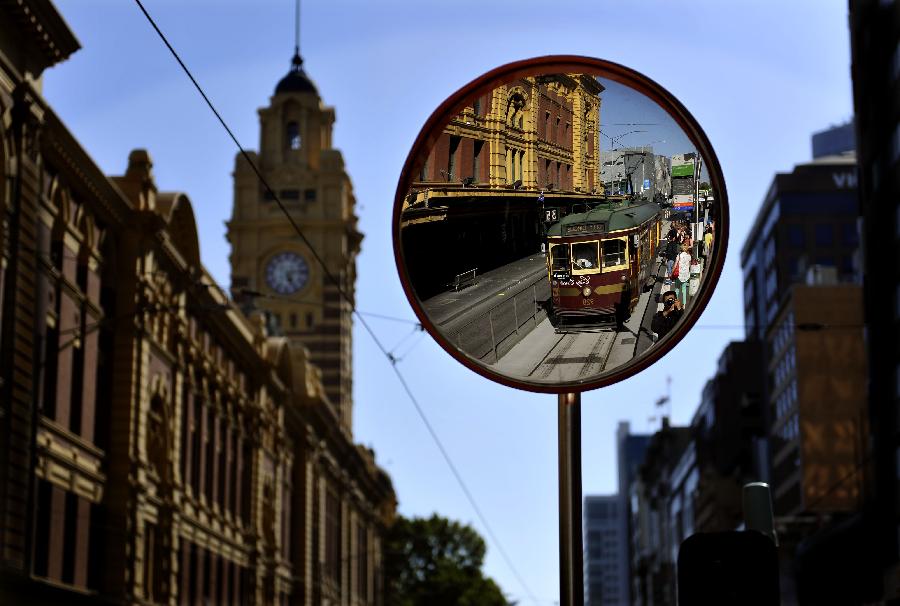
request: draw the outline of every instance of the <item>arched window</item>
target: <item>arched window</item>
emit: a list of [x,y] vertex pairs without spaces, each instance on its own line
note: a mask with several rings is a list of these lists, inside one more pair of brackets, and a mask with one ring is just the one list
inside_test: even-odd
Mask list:
[[298,124],[295,122],[291,122],[287,124],[286,135],[286,140],[288,148],[292,150],[299,150],[301,146],[301,138]]
[[156,473],[160,480],[165,480],[167,476],[167,469],[168,453],[166,417],[162,398],[156,394],[151,400],[147,415],[146,440],[146,447],[148,462],[150,466]]
[[517,91],[512,93],[509,99],[507,107],[507,124],[514,127],[523,128],[523,115],[526,104],[526,101],[524,97],[520,92]]

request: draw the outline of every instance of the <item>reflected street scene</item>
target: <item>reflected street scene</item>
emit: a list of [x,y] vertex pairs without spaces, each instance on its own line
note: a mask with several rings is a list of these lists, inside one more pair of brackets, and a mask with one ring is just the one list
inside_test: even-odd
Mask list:
[[587,73],[540,73],[500,83],[467,100],[464,107],[429,137],[435,143],[415,161],[399,214],[400,249],[409,283],[427,320],[448,345],[494,373],[533,384],[561,384],[594,381],[642,356],[676,333],[704,288],[716,248],[717,197],[698,147],[664,107],[640,92],[604,76]]

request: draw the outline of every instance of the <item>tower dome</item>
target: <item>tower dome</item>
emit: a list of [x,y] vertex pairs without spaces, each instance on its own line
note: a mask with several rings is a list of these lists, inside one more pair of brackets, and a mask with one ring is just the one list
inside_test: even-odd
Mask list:
[[291,60],[291,68],[287,75],[278,82],[275,91],[276,95],[284,93],[310,93],[318,95],[317,89],[302,68],[302,59],[297,51]]

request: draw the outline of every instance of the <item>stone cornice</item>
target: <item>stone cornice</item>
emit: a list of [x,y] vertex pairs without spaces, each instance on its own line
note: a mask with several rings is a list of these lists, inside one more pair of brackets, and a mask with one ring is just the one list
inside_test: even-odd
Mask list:
[[0,0],[0,5],[24,33],[23,37],[41,53],[40,71],[63,61],[80,48],[80,44],[61,16],[49,0]]

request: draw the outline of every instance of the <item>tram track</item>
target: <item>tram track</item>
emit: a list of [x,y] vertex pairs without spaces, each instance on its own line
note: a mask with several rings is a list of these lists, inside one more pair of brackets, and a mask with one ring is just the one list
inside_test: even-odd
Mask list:
[[575,381],[595,376],[603,370],[608,360],[617,333],[613,330],[599,331],[562,333],[546,354],[529,374],[529,377],[540,380],[552,379],[567,381]]

